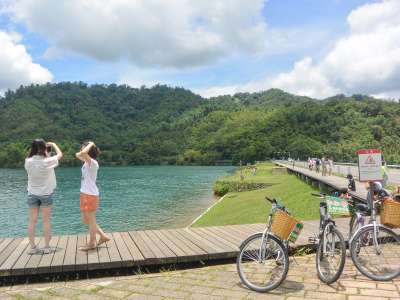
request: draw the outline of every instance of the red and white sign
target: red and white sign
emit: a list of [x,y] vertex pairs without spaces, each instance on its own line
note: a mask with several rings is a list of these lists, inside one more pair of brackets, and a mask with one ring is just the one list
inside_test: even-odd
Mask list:
[[380,149],[363,149],[358,151],[358,157],[359,181],[382,181],[382,154]]

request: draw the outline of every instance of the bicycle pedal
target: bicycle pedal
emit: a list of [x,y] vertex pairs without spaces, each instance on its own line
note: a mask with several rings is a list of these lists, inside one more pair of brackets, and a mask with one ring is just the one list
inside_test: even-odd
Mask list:
[[313,244],[317,244],[319,241],[319,239],[315,237],[309,237],[308,240],[309,243]]

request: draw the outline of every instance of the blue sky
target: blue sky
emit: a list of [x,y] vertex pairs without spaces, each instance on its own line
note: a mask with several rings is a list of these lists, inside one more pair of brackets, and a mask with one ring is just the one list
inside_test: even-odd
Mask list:
[[[373,47],[378,47],[380,40],[375,36],[385,31],[368,36],[373,27],[380,28],[380,23],[394,30],[393,39],[398,37],[396,21],[387,23],[390,12],[399,8],[399,1],[323,0],[292,0],[212,1],[203,5],[196,1],[174,1],[165,6],[168,1],[154,1],[152,8],[144,1],[136,6],[129,4],[110,4],[100,8],[102,1],[89,0],[86,8],[77,0],[54,2],[46,0],[24,0],[16,1],[0,0],[0,30],[3,34],[0,43],[6,43],[7,52],[0,64],[13,67],[17,58],[12,53],[19,46],[24,47],[26,52],[20,61],[31,60],[26,67],[31,73],[31,64],[37,65],[37,72],[26,76],[13,75],[15,82],[0,72],[0,91],[35,82],[83,81],[89,83],[125,83],[135,86],[161,83],[188,88],[207,96],[244,91],[255,91],[276,87],[295,93],[322,98],[338,93],[365,93],[385,97],[397,97],[400,89],[393,82],[397,80],[399,65],[382,81],[376,82],[376,87],[371,87],[372,74],[367,83],[354,79],[360,75],[354,71],[363,66],[349,67],[347,53],[355,55],[358,49],[356,41],[366,37]],[[340,67],[354,73],[350,79],[337,73]],[[370,16],[372,11],[377,12],[372,25],[364,16]],[[393,44],[386,49],[388,53],[393,53]],[[17,34],[21,35],[16,38],[6,38]],[[372,66],[366,65],[365,69],[370,70]]]

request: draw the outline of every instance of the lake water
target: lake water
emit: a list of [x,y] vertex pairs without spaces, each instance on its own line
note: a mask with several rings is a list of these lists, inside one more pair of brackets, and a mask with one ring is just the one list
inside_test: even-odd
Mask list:
[[[98,176],[98,184],[100,191],[100,208],[98,212],[98,223],[107,231],[123,231],[141,229],[168,228],[186,226],[198,215],[213,202],[212,186],[217,178],[234,169],[231,167],[164,166],[134,166],[130,167],[101,167]],[[27,224],[26,183],[27,177],[24,169],[0,169],[0,237],[11,236],[25,236]],[[52,224],[53,234],[72,234],[85,232],[86,228],[80,222],[79,196],[80,180],[80,168],[56,168],[57,186],[54,199]],[[38,235],[42,232],[42,223],[38,223]]]

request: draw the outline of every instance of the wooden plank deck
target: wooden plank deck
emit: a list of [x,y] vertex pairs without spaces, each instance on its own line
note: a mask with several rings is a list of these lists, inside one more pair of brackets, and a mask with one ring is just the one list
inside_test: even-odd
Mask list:
[[[46,254],[28,255],[29,243],[27,238],[7,238],[0,240],[0,277],[9,277],[21,275],[50,274],[56,274],[68,272],[126,267],[208,261],[235,257],[242,241],[252,234],[264,230],[265,224],[247,224],[243,225],[219,226],[199,228],[190,228],[151,230],[124,232],[116,232],[109,234],[111,241],[88,253],[79,250],[79,247],[85,244],[87,240],[87,235],[69,235],[52,237],[51,245],[56,248],[54,253]],[[308,246],[308,237],[318,234],[318,220],[313,221],[305,221],[303,231],[295,247]],[[342,229],[343,234],[347,239],[348,218],[336,219],[338,227]],[[41,238],[37,238],[37,242],[41,247],[45,241]]]

